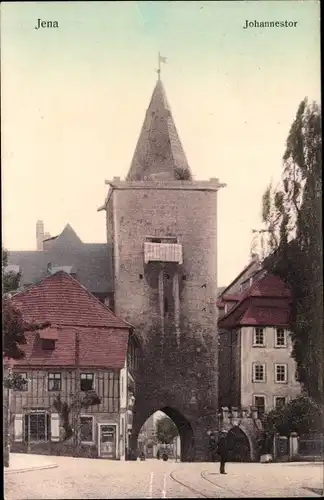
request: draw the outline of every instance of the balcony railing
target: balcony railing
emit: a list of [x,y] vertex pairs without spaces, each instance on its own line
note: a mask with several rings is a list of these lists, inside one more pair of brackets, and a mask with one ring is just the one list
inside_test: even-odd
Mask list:
[[144,242],[144,262],[146,263],[155,261],[156,262],[172,262],[177,263],[181,265],[183,263],[182,246],[181,244],[173,243],[160,243]]

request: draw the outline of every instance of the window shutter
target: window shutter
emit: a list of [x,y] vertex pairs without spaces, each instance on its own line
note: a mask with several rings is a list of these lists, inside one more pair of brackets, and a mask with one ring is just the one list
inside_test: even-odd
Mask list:
[[59,441],[60,439],[60,418],[59,414],[55,413],[51,413],[51,441]]
[[14,441],[17,442],[22,442],[23,440],[23,415],[21,414],[16,414],[14,418]]

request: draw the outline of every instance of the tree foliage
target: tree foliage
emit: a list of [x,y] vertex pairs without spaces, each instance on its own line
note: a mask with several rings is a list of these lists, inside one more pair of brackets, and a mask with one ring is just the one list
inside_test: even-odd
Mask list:
[[[3,358],[18,360],[24,359],[25,354],[21,346],[26,345],[25,333],[49,326],[49,323],[37,324],[31,324],[24,320],[20,312],[12,304],[10,297],[10,293],[16,290],[19,285],[20,275],[13,272],[7,272],[6,268],[8,261],[8,252],[2,248],[2,276],[3,280],[2,297],[2,326],[3,348]],[[10,373],[4,380],[4,386],[10,389],[21,390],[28,381],[17,374]]]
[[63,441],[70,439],[75,433],[76,429],[74,430],[71,424],[70,414],[79,406],[82,410],[82,408],[86,409],[92,406],[98,405],[101,403],[101,399],[94,390],[85,392],[85,393],[78,402],[75,397],[70,404],[70,405],[66,402],[62,401],[60,393],[56,396],[53,402],[53,406],[59,415],[61,420],[64,432],[64,436]]
[[173,421],[168,417],[166,416],[158,420],[156,424],[156,428],[155,435],[158,441],[163,444],[171,444],[176,436],[178,436],[179,433],[177,428]]
[[323,291],[322,278],[323,274],[322,203],[321,115],[319,106],[315,103],[309,104],[306,98],[300,103],[296,116],[289,133],[283,158],[283,167],[281,183],[276,187],[269,185],[262,198],[262,220],[267,230],[268,257],[264,261],[265,268],[277,275],[289,286],[292,292],[292,300],[290,324],[293,343],[293,355],[297,364],[299,379],[308,393],[318,401],[323,401],[324,391],[323,358],[324,354],[323,343]]
[[279,409],[275,409],[266,414],[263,423],[264,429],[268,435],[273,435],[276,431],[282,436],[289,436],[291,432],[296,432],[299,436],[313,432],[322,432],[322,424],[324,415],[323,411],[323,407],[311,398],[307,396],[300,396],[288,402],[288,404]]
[[19,285],[21,275],[12,271],[7,271],[6,268],[8,264],[8,254],[7,250],[3,249],[2,250],[2,276],[3,280],[2,285],[2,294],[6,294],[11,292],[17,290],[17,289]]
[[24,333],[27,327],[20,312],[13,307],[8,294],[18,288],[20,276],[13,272],[7,272],[6,267],[8,263],[8,252],[4,249],[2,249],[2,273],[3,283],[2,294],[3,298],[2,323],[3,345],[3,357],[18,360],[24,358],[24,353],[20,347],[22,345],[26,344],[26,341]]

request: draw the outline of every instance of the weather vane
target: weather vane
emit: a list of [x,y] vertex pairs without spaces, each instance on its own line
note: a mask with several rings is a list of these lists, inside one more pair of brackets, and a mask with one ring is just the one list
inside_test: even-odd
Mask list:
[[165,63],[164,64],[167,62],[167,58],[160,55],[160,51],[158,54],[158,69],[156,70],[158,75],[158,79],[160,80],[161,67],[161,63]]

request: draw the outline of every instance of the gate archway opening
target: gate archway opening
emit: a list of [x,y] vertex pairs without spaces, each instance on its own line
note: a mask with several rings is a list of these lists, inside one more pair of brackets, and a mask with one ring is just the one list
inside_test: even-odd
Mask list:
[[227,434],[227,441],[228,449],[229,461],[234,462],[251,462],[251,449],[248,437],[246,435],[242,429],[238,425],[230,429]]
[[139,455],[143,452],[146,458],[157,458],[159,450],[161,455],[163,450],[166,450],[170,459],[181,461],[191,461],[194,445],[194,435],[192,427],[189,421],[179,412],[173,408],[165,407],[154,412],[143,424],[138,435],[137,442],[137,454]]

